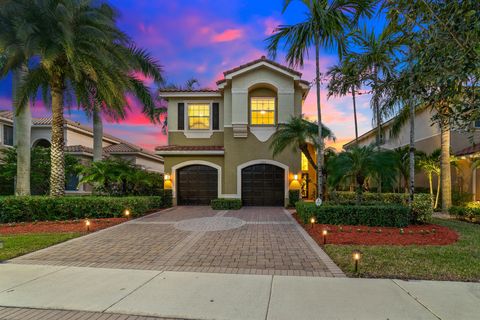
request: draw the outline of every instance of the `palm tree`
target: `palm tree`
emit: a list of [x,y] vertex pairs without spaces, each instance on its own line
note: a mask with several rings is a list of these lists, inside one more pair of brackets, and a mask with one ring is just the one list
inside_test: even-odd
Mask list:
[[382,82],[393,73],[395,64],[395,54],[400,45],[399,41],[396,34],[392,29],[386,28],[378,35],[372,30],[369,32],[365,26],[362,30],[358,30],[354,34],[354,42],[357,46],[359,52],[355,56],[360,73],[365,74],[364,81],[372,90],[373,95],[371,101],[371,105],[374,113],[373,118],[377,130],[376,139],[376,143],[378,150],[382,142],[382,110],[380,105],[380,101],[384,93],[382,89]]
[[[15,97],[15,103],[17,107],[25,104],[29,97],[35,96],[40,88],[43,93],[44,100],[51,103],[52,115],[51,175],[50,182],[52,196],[64,195],[65,174],[64,169],[64,115],[64,97],[69,94],[74,94],[79,105],[87,109],[96,104],[103,104],[114,112],[121,114],[126,104],[125,93],[136,92],[144,105],[151,106],[147,109],[154,113],[154,103],[149,91],[140,80],[131,75],[125,75],[126,70],[130,70],[131,62],[135,61],[141,71],[154,79],[161,79],[159,66],[145,51],[135,48],[127,36],[116,28],[114,10],[105,3],[88,0],[84,1],[47,0],[38,2],[28,2],[24,9],[26,23],[30,25],[31,33],[26,34],[21,43],[31,49],[31,55],[40,61],[26,73]],[[50,98],[46,98],[49,92]]]
[[[21,16],[15,13],[24,5],[24,1],[4,1],[0,6],[0,57],[0,78],[5,77],[9,71],[13,71],[13,89],[14,93],[26,71],[29,57],[23,47],[19,45],[19,36],[16,32],[16,26],[21,23]],[[22,106],[13,110],[14,118],[14,133],[17,156],[15,191],[15,195],[22,196],[26,196],[31,194],[30,180],[31,164],[31,151],[30,147],[31,135],[31,115],[29,102]]]
[[[324,147],[323,138],[320,91],[321,82],[320,65],[320,47],[327,48],[337,47],[340,57],[344,51],[346,31],[358,22],[358,18],[363,15],[371,16],[372,10],[372,1],[368,0],[301,0],[307,9],[306,18],[304,21],[294,25],[283,25],[279,26],[275,29],[274,34],[267,39],[268,45],[268,50],[273,59],[276,56],[280,42],[284,41],[284,47],[287,51],[286,56],[286,61],[292,66],[304,66],[304,58],[313,44],[315,51],[315,60],[316,66],[315,75],[317,116],[318,129],[316,146],[317,152],[317,188],[318,198],[323,199],[322,190],[323,188],[322,169],[324,158],[323,151]],[[291,0],[284,0],[283,13],[293,1]]]
[[[439,197],[440,191],[440,163],[441,149],[435,149],[432,153],[428,155],[424,153],[420,154],[418,162],[418,167],[424,172],[428,179],[429,183],[429,189],[432,200],[435,199],[433,206],[433,208],[437,208],[438,204]],[[433,175],[437,175],[437,190],[436,195],[434,198],[433,189]]]
[[[398,181],[400,186],[403,180],[403,188],[406,193],[408,190],[408,186],[410,173],[409,170],[409,146],[402,147],[394,148],[393,153],[395,164],[395,168],[398,174]],[[401,189],[399,186],[399,190]]]
[[338,64],[331,67],[327,74],[330,78],[328,86],[328,97],[335,96],[344,96],[351,92],[352,97],[354,118],[355,134],[355,140],[358,145],[358,129],[356,105],[356,99],[355,95],[358,89],[360,89],[362,81],[360,71],[355,60],[348,56]]
[[367,179],[374,179],[378,181],[380,175],[382,178],[382,183],[387,184],[393,183],[395,179],[395,172],[391,169],[394,165],[394,158],[391,152],[385,151],[376,151],[374,145],[360,147],[354,146],[340,153],[329,162],[329,183],[333,188],[344,182],[353,181],[356,186],[356,200],[358,204],[361,202],[364,189]]
[[[318,166],[315,162],[313,155],[311,155],[308,149],[308,144],[312,144],[316,147],[317,140],[316,138],[318,130],[318,125],[308,121],[300,117],[291,117],[288,122],[279,124],[275,133],[273,134],[270,146],[273,152],[274,157],[284,151],[288,147],[292,147],[294,151],[300,150],[305,156],[312,167],[316,170],[318,170]],[[326,126],[322,126],[322,133],[323,138],[334,140],[335,138],[332,132]]]

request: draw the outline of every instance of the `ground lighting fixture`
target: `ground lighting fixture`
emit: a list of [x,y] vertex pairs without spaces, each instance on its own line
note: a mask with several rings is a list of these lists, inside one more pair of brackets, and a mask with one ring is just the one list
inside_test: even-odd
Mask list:
[[323,239],[323,244],[326,244],[326,240],[328,232],[327,229],[325,229],[322,231]]
[[361,258],[361,252],[358,250],[354,250],[352,254],[352,255],[354,262],[355,273],[359,272],[358,271],[358,263]]
[[314,217],[311,217],[310,219],[311,227],[313,230],[313,225],[314,225],[316,221]]
[[130,215],[131,213],[129,209],[125,209],[124,212],[124,214],[126,218],[130,218]]
[[89,219],[86,219],[85,222],[85,224],[87,232],[91,231],[90,230],[90,227],[91,223]]

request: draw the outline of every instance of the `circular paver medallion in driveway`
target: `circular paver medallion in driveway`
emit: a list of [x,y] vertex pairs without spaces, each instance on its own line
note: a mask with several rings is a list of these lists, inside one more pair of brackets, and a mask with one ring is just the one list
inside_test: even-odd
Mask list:
[[228,230],[238,228],[242,226],[246,223],[245,221],[237,218],[231,217],[207,217],[203,218],[197,218],[193,219],[183,220],[174,224],[174,228],[185,231],[194,231],[198,232],[217,231]]

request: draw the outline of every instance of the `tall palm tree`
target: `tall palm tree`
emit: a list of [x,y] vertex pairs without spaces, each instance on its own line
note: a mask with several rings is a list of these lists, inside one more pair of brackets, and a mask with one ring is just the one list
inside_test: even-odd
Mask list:
[[52,114],[51,177],[51,196],[60,196],[64,194],[65,177],[64,166],[64,135],[63,131],[64,121],[64,97],[69,94],[74,95],[79,105],[86,109],[101,103],[114,112],[121,114],[127,104],[124,93],[135,92],[144,105],[151,106],[148,110],[154,112],[154,103],[149,91],[140,80],[131,75],[124,74],[134,60],[141,71],[154,79],[161,79],[160,67],[145,51],[135,48],[127,36],[116,28],[113,9],[105,3],[91,0],[79,1],[55,0],[47,0],[38,2],[30,2],[24,7],[25,21],[31,27],[32,33],[26,35],[21,44],[32,49],[32,54],[39,62],[28,71],[16,93],[15,102],[16,106],[23,106],[29,98],[36,95],[40,88],[43,93],[44,100],[51,103]]
[[395,179],[395,172],[391,169],[394,165],[394,158],[391,152],[385,151],[377,151],[374,145],[360,147],[354,146],[340,153],[329,162],[329,184],[334,187],[345,181],[354,181],[356,188],[356,199],[357,203],[361,202],[364,189],[367,179],[373,179],[377,180],[380,175],[382,178],[382,182],[386,184],[392,184]]
[[358,145],[358,125],[357,121],[356,98],[355,94],[361,86],[362,80],[360,72],[356,62],[352,57],[347,56],[338,64],[331,67],[327,73],[330,78],[328,86],[328,97],[335,96],[344,96],[350,93],[352,96],[354,120],[355,132],[355,140]]
[[[13,89],[14,93],[26,71],[29,58],[28,53],[19,43],[19,35],[16,27],[22,24],[22,19],[20,15],[14,14],[24,5],[25,1],[15,1],[7,0],[0,3],[0,56],[3,56],[0,60],[0,78],[5,77],[11,69],[13,72]],[[31,150],[30,146],[31,138],[31,114],[28,102],[20,108],[14,108],[14,145],[16,146],[17,158],[15,189],[15,195],[24,196],[31,194],[30,180],[31,164]]]
[[364,80],[371,89],[373,94],[371,101],[371,106],[373,110],[373,118],[376,129],[376,144],[379,151],[382,142],[382,110],[380,105],[380,101],[384,93],[381,89],[383,81],[393,73],[395,64],[396,51],[400,44],[396,34],[392,29],[388,28],[384,29],[381,33],[377,35],[374,30],[367,30],[366,26],[354,33],[354,42],[357,46],[358,52],[356,56],[357,65],[361,73],[365,75]]
[[[280,43],[285,42],[283,47],[287,50],[286,57],[286,61],[292,66],[303,66],[305,56],[308,56],[309,49],[314,45],[316,66],[315,73],[316,97],[318,130],[317,137],[317,188],[318,198],[323,199],[322,190],[323,188],[322,169],[324,158],[323,152],[324,146],[322,135],[322,120],[320,92],[321,83],[320,62],[320,47],[327,48],[337,47],[340,57],[344,51],[345,42],[345,35],[348,29],[357,23],[360,16],[365,15],[369,16],[372,12],[372,1],[368,0],[301,0],[307,9],[306,18],[304,21],[294,25],[283,25],[279,26],[275,29],[274,34],[267,39],[269,52],[273,59],[276,56]],[[284,0],[283,13],[293,1],[291,0]]]
[[[279,124],[275,133],[273,134],[270,146],[274,157],[282,152],[289,147],[296,151],[299,150],[303,153],[312,167],[316,170],[319,170],[313,155],[311,155],[308,149],[308,144],[312,143],[315,147],[317,142],[318,126],[317,124],[310,122],[300,117],[291,117],[287,123]],[[325,138],[334,140],[335,138],[332,132],[326,126],[322,126],[322,136]]]

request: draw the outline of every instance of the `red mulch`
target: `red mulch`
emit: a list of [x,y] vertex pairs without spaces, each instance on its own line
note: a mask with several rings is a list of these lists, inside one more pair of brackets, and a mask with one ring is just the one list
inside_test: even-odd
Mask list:
[[[4,224],[0,224],[0,235],[6,235],[34,233],[59,233],[82,232],[87,232],[85,220],[71,220],[67,221],[53,221],[21,223]],[[107,228],[121,223],[126,221],[126,218],[106,218],[104,219],[90,219],[91,224],[89,230],[91,232]]]
[[322,233],[325,229],[328,231],[326,239],[326,244],[353,245],[398,245],[402,246],[409,245],[446,245],[454,243],[458,240],[458,234],[453,230],[443,226],[433,224],[421,225],[411,225],[404,228],[382,227],[356,226],[344,226],[320,224],[314,224],[313,229],[310,224],[303,225],[295,212],[294,217],[315,240],[318,244],[323,244],[323,237]]

